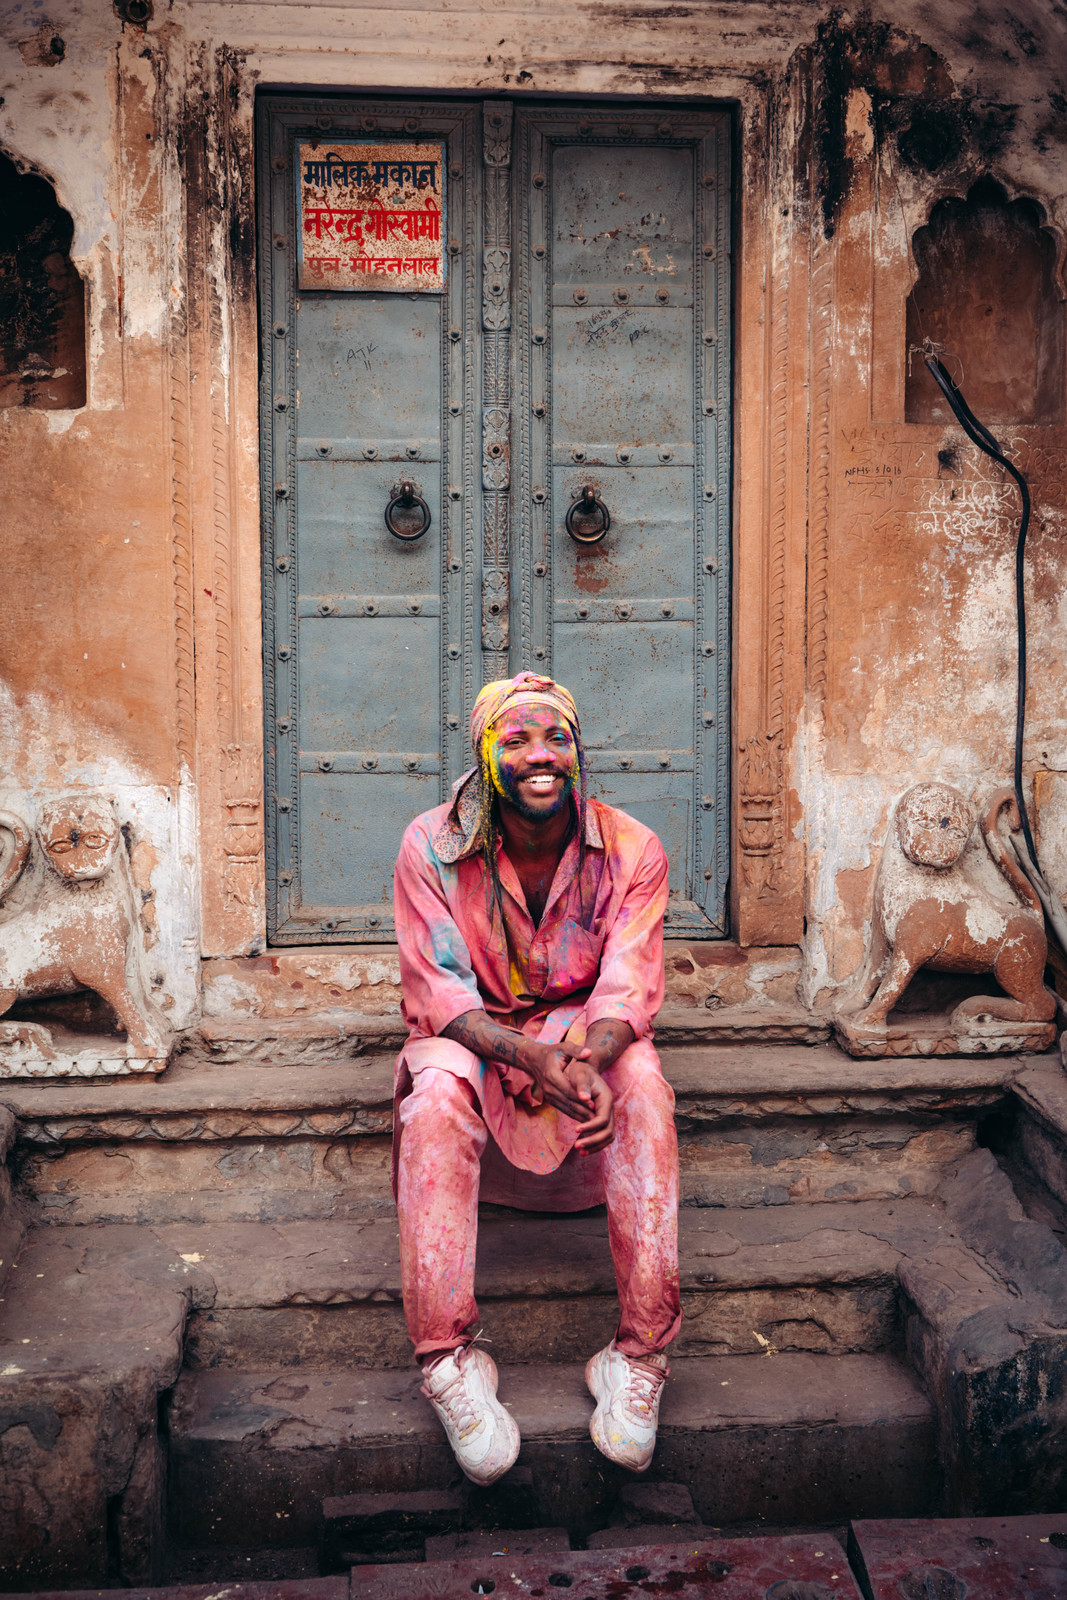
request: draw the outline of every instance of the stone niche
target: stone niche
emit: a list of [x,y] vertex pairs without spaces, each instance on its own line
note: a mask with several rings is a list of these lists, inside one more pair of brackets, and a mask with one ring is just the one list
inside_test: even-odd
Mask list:
[[10,160],[0,156],[0,406],[45,409],[75,409],[86,405],[86,325],[84,285],[69,255],[74,225],[69,214],[59,206],[53,189],[44,178],[21,174]]
[[915,423],[952,423],[949,406],[922,361],[924,340],[933,342],[975,414],[988,425],[1029,423],[1061,425],[1065,422],[1065,305],[1057,270],[1057,248],[1040,207],[1029,199],[1009,201],[1003,189],[990,178],[975,183],[964,200],[953,196],[935,206],[927,226],[917,231],[912,245],[918,276],[906,307],[907,369],[905,387],[905,421]]

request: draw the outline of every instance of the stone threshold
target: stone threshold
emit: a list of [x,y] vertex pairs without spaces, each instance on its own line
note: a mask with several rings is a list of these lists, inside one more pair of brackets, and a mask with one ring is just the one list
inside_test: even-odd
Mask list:
[[[335,1041],[333,1053],[308,1070],[307,1062],[246,1063],[231,1072],[192,1056],[179,1057],[159,1078],[103,1081],[10,1081],[0,1085],[0,1103],[17,1118],[19,1142],[38,1144],[108,1140],[190,1140],[388,1133],[391,1128],[394,1055],[339,1049]],[[883,1061],[856,1061],[832,1045],[766,1044],[757,1049],[733,1043],[663,1047],[662,1069],[676,1091],[679,1113],[702,1120],[839,1115],[907,1110],[938,1112],[995,1105],[1023,1073],[1032,1084],[1034,1071],[1062,1075],[1059,1064],[1039,1057],[899,1058]]]
[[[399,1017],[401,998],[397,945],[322,944],[272,948],[261,956],[205,959],[201,969],[206,1017],[239,1016],[284,1019],[333,1012]],[[693,941],[669,939],[664,942],[667,1004],[715,1013],[723,1008],[747,1010],[764,1005],[796,1009],[796,987],[802,957],[799,947],[742,947],[730,940]]]
[[[272,1017],[234,1012],[205,1015],[199,1026],[188,1032],[179,1048],[186,1054],[223,1063],[290,1060],[304,1062],[336,1059],[339,1048],[347,1055],[382,1049],[400,1050],[408,1034],[399,1012],[384,1014],[324,1009],[294,1017]],[[683,1002],[667,1001],[654,1021],[657,1045],[797,1042],[811,1045],[825,1043],[830,1037],[830,1023],[797,1006],[782,1004],[697,1009]]]

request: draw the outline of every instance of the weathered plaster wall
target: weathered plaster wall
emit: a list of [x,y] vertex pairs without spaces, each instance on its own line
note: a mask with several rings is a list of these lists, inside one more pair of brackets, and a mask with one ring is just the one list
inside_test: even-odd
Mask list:
[[[1009,774],[1012,714],[1011,507],[997,474],[961,448],[950,471],[937,454],[962,443],[957,429],[904,423],[904,308],[913,273],[909,242],[942,195],[962,194],[982,172],[1043,205],[1060,251],[1067,232],[1067,9],[1041,0],[1003,6],[887,0],[869,10],[816,3],[541,3],[532,6],[158,2],[146,30],[128,29],[98,0],[9,5],[0,19],[0,149],[50,178],[75,224],[73,254],[89,289],[89,405],[79,412],[0,411],[7,622],[0,648],[3,775],[37,793],[82,784],[112,788],[143,830],[176,1020],[191,1010],[198,956],[255,953],[263,930],[255,299],[252,273],[251,110],[256,84],[453,91],[707,96],[739,105],[737,616],[738,859],[733,926],[747,944],[806,943],[805,995],[825,1002],[858,966],[878,847],[893,800],[916,777],[937,775],[979,792]],[[1050,425],[1012,431],[1033,480],[1031,696],[1027,768],[1067,772],[1062,597],[1067,587],[1067,434]]]
[[[804,758],[809,910],[807,998],[824,1001],[858,966],[881,840],[896,796],[920,777],[943,777],[978,798],[1011,778],[1015,677],[1014,551],[1019,500],[1002,472],[970,445],[957,425],[904,425],[905,301],[916,274],[910,243],[940,197],[965,194],[977,175],[992,173],[1009,193],[1036,196],[1052,229],[1062,268],[1067,180],[1062,7],[952,15],[953,8],[895,8],[896,30],[863,24],[847,36],[832,22],[822,30],[814,58],[821,113],[815,117],[817,202],[835,243],[825,285],[826,326],[813,319],[813,408],[826,393],[828,415],[811,418],[818,447],[812,469],[809,550],[810,633]],[[1028,548],[1029,691],[1025,771],[1063,770],[1066,757],[1064,622],[1067,588],[1067,439],[1061,415],[1058,427],[992,425],[1031,480],[1035,509]]]
[[[196,899],[195,796],[190,769],[178,750],[175,681],[175,591],[164,361],[170,297],[165,248],[167,159],[159,137],[157,71],[124,41],[111,8],[67,4],[8,7],[0,24],[0,145],[21,167],[46,175],[75,222],[71,256],[88,291],[88,405],[76,411],[0,410],[0,448],[4,463],[3,543],[7,625],[0,640],[0,770],[37,800],[60,789],[102,788],[113,794],[135,842],[134,866],[149,909],[151,960],[165,974],[164,1003],[179,1026],[196,1013],[199,954]],[[62,57],[34,47],[44,38],[62,41]]]

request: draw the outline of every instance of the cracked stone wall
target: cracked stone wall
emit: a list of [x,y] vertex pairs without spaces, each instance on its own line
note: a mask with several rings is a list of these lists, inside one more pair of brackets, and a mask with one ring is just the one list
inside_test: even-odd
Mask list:
[[[534,94],[697,96],[737,106],[738,139],[736,746],[766,754],[773,838],[769,869],[746,853],[746,799],[738,795],[732,926],[744,944],[804,947],[801,997],[827,1006],[860,965],[880,844],[895,798],[916,779],[939,776],[976,795],[1009,777],[1014,693],[1013,502],[998,473],[944,420],[906,422],[907,305],[917,271],[912,241],[936,208],[988,178],[1037,217],[1060,307],[1067,222],[1067,22],[1062,7],[1038,0],[1001,5],[888,0],[868,8],[805,3],[551,3],[520,9],[173,1],[136,29],[95,0],[47,0],[8,7],[0,21],[0,154],[48,180],[74,225],[69,254],[86,288],[86,405],[0,410],[7,626],[0,637],[0,778],[40,798],[58,788],[107,788],[136,829],[172,1021],[195,1015],[201,959],[257,956],[264,930],[255,294],[250,119],[256,86]],[[996,423],[1034,482],[1030,564],[1031,684],[1025,772],[1052,806],[1067,768],[1064,607],[1067,590],[1067,438],[1058,389],[1048,421]],[[1067,887],[1067,831],[1052,810],[1043,833],[1053,877]],[[1062,307],[1042,320],[1062,340]]]

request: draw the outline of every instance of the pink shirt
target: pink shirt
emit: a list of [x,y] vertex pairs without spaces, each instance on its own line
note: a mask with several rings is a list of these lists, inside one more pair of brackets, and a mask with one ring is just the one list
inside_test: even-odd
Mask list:
[[534,927],[519,880],[504,849],[499,856],[505,927],[490,912],[484,866],[479,852],[451,864],[439,860],[432,843],[449,816],[448,804],[416,817],[405,832],[395,871],[395,913],[408,1041],[398,1061],[397,1092],[403,1098],[413,1074],[430,1065],[444,1067],[471,1082],[493,1136],[510,1163],[533,1172],[553,1172],[572,1146],[580,1125],[534,1098],[527,1075],[496,1063],[481,1062],[462,1046],[437,1036],[458,1016],[483,1007],[494,1019],[547,1042],[580,1042],[593,1021],[616,1018],[629,1024],[637,1039],[650,1038],[652,1021],[664,998],[663,921],[668,892],[668,859],[655,833],[625,813],[590,798],[587,808],[586,851],[581,885],[577,878],[578,840],[572,837],[556,870],[540,926]]

